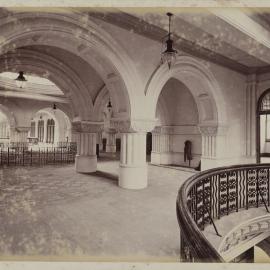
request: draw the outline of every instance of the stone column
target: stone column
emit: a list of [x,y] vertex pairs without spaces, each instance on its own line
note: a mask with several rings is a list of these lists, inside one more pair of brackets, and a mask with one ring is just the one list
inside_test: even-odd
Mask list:
[[251,162],[255,161],[256,151],[256,115],[257,97],[256,99],[257,93],[257,81],[256,74],[253,74],[248,76],[247,80],[246,93],[246,154],[247,158],[251,159],[250,163]]
[[73,133],[73,139],[77,144],[77,154],[75,160],[75,167],[76,171],[82,173],[86,173],[95,172],[97,169],[96,143],[96,138],[100,128],[100,125],[94,122],[89,122],[81,121],[83,122],[72,123],[73,130],[72,135]]
[[156,127],[152,133],[152,146],[151,159],[151,163],[156,164],[169,164],[173,162],[171,162],[170,145],[170,134],[171,128],[160,127]]
[[152,130],[155,124],[155,121],[142,121],[128,121],[118,122],[118,129],[121,134],[121,152],[120,157],[119,180],[119,186],[123,188],[130,189],[142,189],[147,187],[148,178],[147,175],[146,150],[146,133]]
[[141,189],[147,187],[147,174],[146,151],[146,133],[142,132],[138,133],[134,132],[135,133],[121,133],[121,150],[120,159],[119,182],[119,186],[124,188],[133,189]]
[[225,163],[229,163],[228,158],[226,135],[227,127],[221,126],[222,127],[214,126],[199,126],[199,129],[202,135],[202,148],[201,169],[203,170],[220,166],[223,166],[227,164]]
[[106,146],[106,152],[111,153],[115,153],[116,151],[116,133],[117,133],[115,129],[111,129],[111,128],[105,131],[108,135],[107,139],[108,138]]

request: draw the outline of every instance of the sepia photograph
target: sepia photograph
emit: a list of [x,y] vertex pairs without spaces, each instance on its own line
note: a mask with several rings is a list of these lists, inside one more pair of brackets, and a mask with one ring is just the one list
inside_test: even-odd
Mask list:
[[270,259],[270,0],[223,1],[215,0],[180,1],[146,0],[79,1],[68,0],[64,1],[21,1],[0,2],[0,269],[137,269],[191,269],[198,267],[236,267],[269,267]]

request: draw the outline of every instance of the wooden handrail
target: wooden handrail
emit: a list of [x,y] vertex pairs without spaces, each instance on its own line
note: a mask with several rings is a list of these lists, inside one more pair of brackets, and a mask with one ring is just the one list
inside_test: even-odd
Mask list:
[[[261,196],[262,202],[256,197],[257,207],[261,205],[266,204],[264,196],[269,196],[269,186],[270,164],[245,164],[226,167],[221,167],[208,170],[202,172],[194,175],[186,180],[179,190],[177,198],[176,206],[178,222],[180,227],[181,247],[181,251],[182,261],[213,262],[222,262],[224,261],[218,252],[206,238],[202,232],[206,223],[210,223],[212,219],[217,219],[226,214],[229,215],[231,212],[238,211],[238,209],[248,209],[251,207],[256,207],[252,200],[254,196]],[[218,213],[214,213],[214,210],[205,212],[200,210],[201,205],[205,200],[204,196],[208,196],[208,198]],[[254,181],[264,181],[266,190],[263,195],[260,188],[259,195],[257,192],[253,193],[254,185]],[[225,210],[213,204],[221,204],[221,197],[226,203],[222,204],[228,207]],[[201,193],[204,199],[199,201],[198,197]],[[204,186],[208,183],[208,190]],[[215,189],[211,184],[215,184]],[[218,194],[212,194],[213,191]],[[267,197],[269,205],[269,197]]]

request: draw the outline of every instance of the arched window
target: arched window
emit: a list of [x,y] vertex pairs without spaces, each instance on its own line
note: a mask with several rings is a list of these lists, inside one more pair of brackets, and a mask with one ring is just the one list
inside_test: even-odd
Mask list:
[[35,137],[35,122],[33,122],[35,121],[31,122],[30,137]]
[[269,162],[270,154],[270,89],[265,90],[258,100],[257,109],[257,129],[256,136],[257,144],[256,148],[257,156],[257,163],[261,163]]
[[259,110],[258,110],[260,114],[268,114],[270,111],[270,94],[269,90],[266,91],[268,92],[262,95],[260,100],[259,103]]
[[54,137],[55,127],[55,123],[53,119],[48,119],[47,122],[47,143],[54,143]]
[[44,138],[44,122],[43,120],[39,120],[38,123],[38,140],[39,142],[43,142]]

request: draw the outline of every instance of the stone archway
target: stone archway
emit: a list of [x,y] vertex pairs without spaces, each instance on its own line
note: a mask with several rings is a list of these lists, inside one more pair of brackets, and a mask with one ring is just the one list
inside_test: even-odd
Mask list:
[[[3,37],[0,44],[2,54],[24,47],[31,46],[49,46],[61,48],[83,59],[91,65],[98,73],[102,78],[111,94],[115,99],[115,104],[118,112],[125,112],[128,118],[131,114],[136,115],[139,110],[138,105],[143,96],[143,92],[137,90],[143,88],[137,74],[135,67],[121,46],[106,32],[96,24],[87,16],[73,10],[67,10],[67,13],[63,12],[59,13],[52,12],[24,13],[17,12],[9,16],[13,20],[7,20],[4,25],[0,22],[1,32]],[[14,21],[16,21],[16,28],[12,26]],[[35,24],[33,24],[32,18],[35,18]]]
[[[46,78],[52,82],[61,89],[61,90],[70,101],[70,108],[72,111],[73,118],[80,115],[83,119],[89,117],[89,113],[93,112],[91,100],[83,99],[87,95],[87,91],[85,86],[69,67],[65,65],[53,58],[43,54],[35,52],[30,52],[24,49],[25,50],[19,50],[15,53],[13,52],[0,56],[0,72],[9,71],[18,73],[21,69],[27,74],[36,75],[34,76],[43,77],[46,73]],[[78,93],[75,98],[76,89],[81,89],[82,94]],[[88,111],[84,109],[88,107]]]
[[[154,117],[159,97],[164,85],[168,82],[170,78],[175,78],[186,86],[189,90],[193,97],[197,106],[199,118],[198,128],[202,137],[202,169],[205,169],[218,166],[218,160],[226,156],[225,148],[226,150],[226,142],[225,138],[226,132],[227,114],[222,93],[214,76],[201,62],[189,56],[180,56],[177,60],[174,66],[170,69],[165,65],[160,66],[154,73],[149,81],[145,92],[148,104],[151,104],[150,108],[151,108],[150,116]],[[164,130],[160,133],[167,135],[173,131],[169,130]],[[164,138],[164,141],[168,142],[169,138]]]
[[198,106],[200,117],[200,124],[204,124],[209,123],[226,125],[227,120],[226,111],[226,107],[224,103],[223,95],[213,74],[199,61],[189,56],[180,56],[177,60],[174,66],[169,70],[167,66],[162,64],[154,73],[149,81],[145,90],[146,97],[148,101],[148,104],[151,104],[151,116],[154,116],[158,98],[163,87],[170,78],[175,78],[185,84],[192,94]]
[[[96,170],[96,135],[99,131],[100,124],[93,112],[94,97],[91,97],[93,103],[89,102],[89,91],[85,91],[87,84],[80,81],[81,76],[76,69],[77,75],[72,72],[73,64],[66,61],[68,54],[73,55],[74,65],[78,60],[83,61],[93,68],[102,79],[109,92],[114,104],[116,116],[121,116],[121,121],[136,118],[141,113],[140,105],[144,98],[143,87],[134,64],[120,44],[107,32],[92,20],[90,16],[73,9],[67,9],[58,13],[56,9],[49,11],[23,12],[11,11],[9,15],[0,19],[0,26],[2,38],[0,42],[3,64],[3,70],[7,70],[13,63],[17,69],[24,68],[33,73],[35,69],[38,74],[42,74],[42,69],[48,69],[50,79],[62,89],[71,100],[73,111],[73,132],[79,146],[76,165],[77,172],[91,172]],[[49,51],[52,47],[60,50],[58,64],[49,59],[50,55]],[[11,52],[16,53],[20,51],[20,55],[17,63],[12,61],[8,63],[4,58]],[[68,70],[67,76],[63,76],[63,69]],[[40,50],[43,45],[44,50]],[[61,56],[63,51],[65,56]]]
[[[202,141],[200,131],[198,126],[199,122],[199,117],[197,105],[189,89],[185,85],[175,78],[171,78],[164,86],[158,100],[156,114],[159,120],[153,132],[153,149],[151,153],[151,163],[157,164],[182,166],[196,168],[198,167],[201,159],[202,149]],[[188,140],[192,150],[187,151],[192,155],[185,155],[186,149],[185,145]]]

